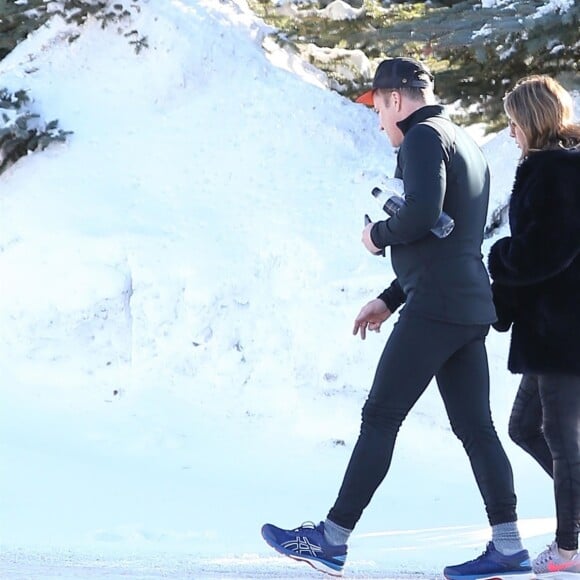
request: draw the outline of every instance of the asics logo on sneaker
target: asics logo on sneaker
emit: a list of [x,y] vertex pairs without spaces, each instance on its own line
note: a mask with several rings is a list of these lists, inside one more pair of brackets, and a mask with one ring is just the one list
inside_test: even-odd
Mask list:
[[556,563],[552,561],[548,562],[547,568],[549,573],[556,572],[561,572],[580,565],[576,559],[572,559],[572,560],[560,563]]
[[315,544],[312,544],[307,537],[296,536],[295,540],[291,540],[283,543],[282,546],[287,549],[296,553],[303,554],[308,554],[314,557],[317,557],[319,553],[323,551],[321,547]]

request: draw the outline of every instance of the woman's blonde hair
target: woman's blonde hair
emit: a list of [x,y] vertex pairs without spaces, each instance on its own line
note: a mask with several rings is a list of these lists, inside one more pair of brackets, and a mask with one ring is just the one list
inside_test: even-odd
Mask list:
[[529,151],[554,148],[576,146],[580,141],[580,124],[574,122],[574,103],[571,95],[562,85],[552,78],[546,75],[532,75],[520,79],[515,86],[504,98],[504,109],[511,121],[520,127],[526,139],[526,151],[521,152],[525,156]]

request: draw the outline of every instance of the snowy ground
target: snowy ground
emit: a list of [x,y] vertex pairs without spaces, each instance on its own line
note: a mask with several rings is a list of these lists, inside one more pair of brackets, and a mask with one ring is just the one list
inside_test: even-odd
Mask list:
[[[9,579],[316,578],[318,573],[276,555],[260,538],[260,527],[266,520],[288,527],[323,518],[334,499],[359,428],[360,410],[389,326],[363,343],[350,335],[358,309],[391,282],[390,261],[370,257],[359,241],[364,212],[380,218],[369,191],[393,172],[394,157],[373,113],[324,88],[318,73],[282,52],[266,55],[260,45],[267,28],[253,17],[242,1],[167,0],[145,3],[130,25],[148,38],[149,47],[137,55],[124,35],[89,22],[79,39],[69,44],[67,26],[56,20],[23,43],[0,64],[0,87],[28,89],[40,116],[74,132],[68,142],[22,159],[0,177],[0,577]],[[434,388],[420,402],[403,427],[391,471],[353,535],[346,572],[350,578],[439,577],[442,566],[478,555],[489,537],[481,502],[460,444],[451,433]],[[506,371],[508,336],[491,333],[489,341],[495,420],[515,470],[522,534],[533,553],[550,541],[554,527],[551,482],[507,437],[507,420],[518,380]],[[493,170],[493,208],[507,198],[519,153],[505,131],[484,145]]]

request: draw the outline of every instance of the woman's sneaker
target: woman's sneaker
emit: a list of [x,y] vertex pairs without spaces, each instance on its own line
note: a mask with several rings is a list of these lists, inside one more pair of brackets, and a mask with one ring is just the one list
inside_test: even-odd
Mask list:
[[554,542],[545,550],[538,555],[532,563],[533,570],[536,576],[541,579],[548,578],[552,578],[560,580],[580,580],[580,554],[576,554],[572,559],[566,559],[560,555],[556,542]]
[[334,545],[327,542],[324,537],[324,523],[320,522],[318,526],[311,522],[305,522],[300,527],[290,530],[282,529],[271,524],[265,524],[261,531],[263,537],[268,544],[279,552],[296,560],[306,562],[319,571],[335,576],[342,576],[347,553],[347,545]]
[[527,550],[523,550],[512,555],[505,555],[496,550],[493,542],[489,542],[484,553],[476,559],[457,565],[449,566],[444,569],[444,575],[447,580],[484,580],[512,578],[517,578],[521,580],[533,578],[531,565],[529,555]]

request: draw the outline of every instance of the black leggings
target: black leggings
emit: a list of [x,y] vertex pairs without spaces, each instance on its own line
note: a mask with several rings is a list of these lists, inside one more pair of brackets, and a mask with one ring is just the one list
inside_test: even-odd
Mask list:
[[336,502],[328,515],[330,520],[348,529],[353,529],[388,471],[398,431],[403,421],[431,381],[435,377],[454,433],[461,440],[469,458],[491,525],[516,521],[516,503],[511,466],[492,423],[489,400],[489,375],[485,339],[489,329],[489,325],[458,325],[423,318],[403,311],[388,340],[379,362],[372,387],[363,409],[361,431],[353,452]]
[[509,433],[514,442],[531,455],[554,480],[554,486],[557,521],[556,542],[561,549],[576,550],[578,546],[578,536],[580,529],[580,376],[556,374],[545,375],[524,375],[514,402],[509,425]]

